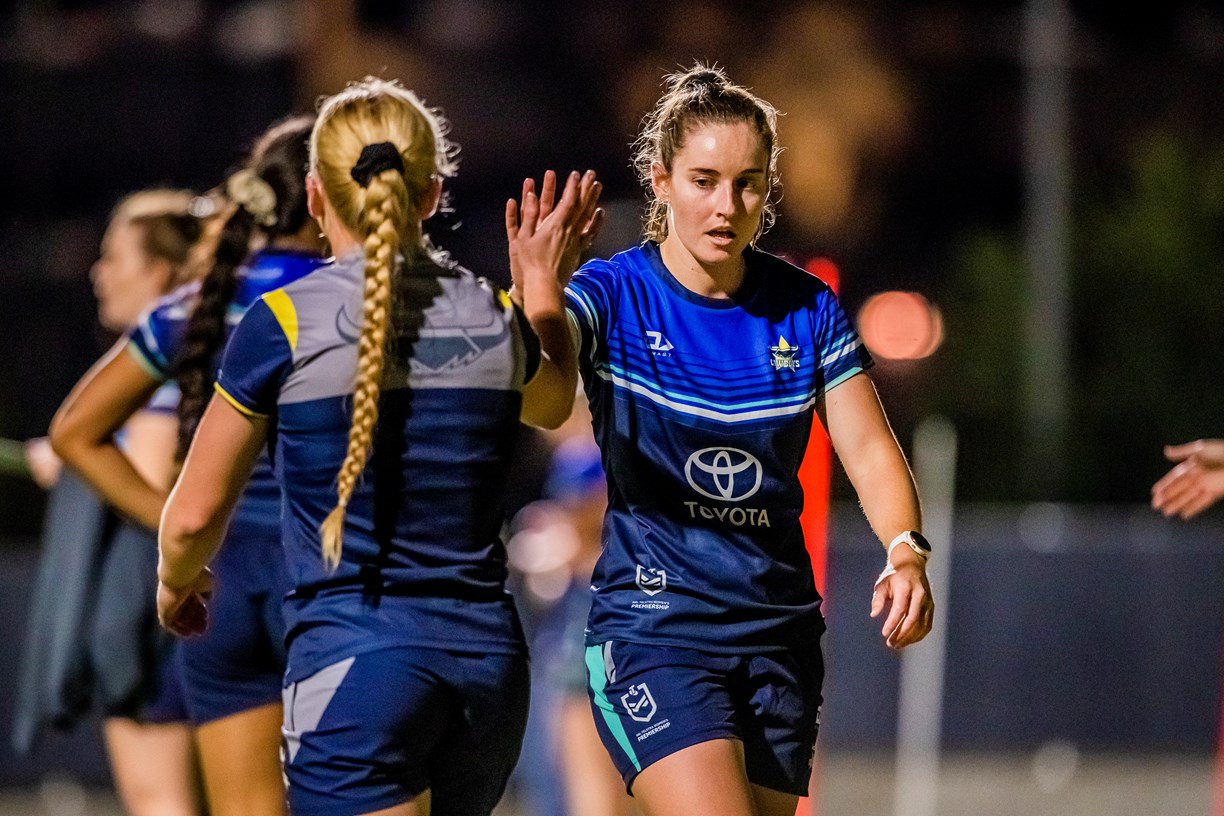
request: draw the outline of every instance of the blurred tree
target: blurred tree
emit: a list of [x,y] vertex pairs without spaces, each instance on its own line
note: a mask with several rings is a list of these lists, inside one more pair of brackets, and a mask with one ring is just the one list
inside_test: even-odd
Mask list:
[[1094,166],[1080,173],[1072,236],[1074,323],[1072,330],[1072,434],[1065,454],[1068,481],[1061,496],[1034,495],[1019,468],[1022,422],[1018,374],[1023,350],[1019,320],[1023,260],[1017,235],[1000,229],[964,235],[953,254],[952,274],[941,297],[949,330],[941,362],[926,398],[929,408],[953,418],[963,435],[959,493],[963,499],[1008,500],[1135,501],[1145,499],[1151,482],[1167,468],[1160,457],[1161,444],[1218,434],[1224,423],[1224,282],[1219,267],[1224,241],[1224,146],[1168,128],[1134,137],[1120,167]]

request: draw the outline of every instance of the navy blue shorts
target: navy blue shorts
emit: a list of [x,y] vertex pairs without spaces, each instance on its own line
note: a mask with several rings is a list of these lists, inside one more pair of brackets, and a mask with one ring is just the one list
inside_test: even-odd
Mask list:
[[748,781],[767,788],[805,797],[808,793],[822,697],[823,659],[818,644],[803,652],[797,650],[741,655],[725,655],[678,648],[612,641],[586,648],[590,698],[600,737],[629,789],[640,771],[656,761],[689,746],[715,739],[734,739],[743,742]]
[[186,706],[181,643],[171,638],[167,644],[159,665],[156,670],[155,682],[151,690],[151,695],[136,718],[139,722],[154,724],[185,723],[189,721],[189,715]]
[[381,810],[410,800],[430,788],[432,816],[478,816],[491,813],[501,796],[520,751],[528,710],[529,682],[527,657],[519,655],[461,653],[429,648],[395,647],[346,658],[284,689],[284,765],[289,784],[290,811],[296,816],[351,816]]
[[285,664],[283,597],[289,585],[278,524],[254,524],[235,519],[212,566],[216,580],[216,590],[209,604],[209,630],[201,637],[182,640],[186,704],[192,723],[200,725],[244,711],[280,702]]

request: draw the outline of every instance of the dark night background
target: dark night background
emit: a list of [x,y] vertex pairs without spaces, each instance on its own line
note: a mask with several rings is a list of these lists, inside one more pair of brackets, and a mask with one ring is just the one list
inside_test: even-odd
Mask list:
[[[893,288],[921,293],[941,310],[946,340],[931,357],[913,362],[880,360],[872,374],[904,448],[926,416],[950,418],[959,435],[956,600],[950,625],[947,732],[952,748],[1031,746],[1059,734],[1089,747],[1210,752],[1216,735],[1220,625],[1221,509],[1190,525],[1163,521],[1145,507],[1150,485],[1168,469],[1160,445],[1224,434],[1224,11],[1211,3],[1140,4],[1124,14],[1114,4],[1068,3],[1066,244],[1065,403],[1057,446],[1036,445],[1023,372],[1032,355],[1022,324],[1027,305],[1025,229],[1032,200],[1025,173],[1025,127],[1057,129],[1057,122],[1026,122],[1025,7],[1016,2],[720,2],[424,0],[0,0],[0,389],[0,438],[40,436],[69,388],[113,340],[98,329],[88,277],[109,210],[121,195],[149,185],[212,188],[266,125],[368,73],[399,78],[446,114],[463,152],[448,211],[430,223],[434,240],[479,274],[506,281],[501,208],[526,176],[590,166],[604,178],[610,221],[594,252],[606,255],[638,241],[642,192],[629,167],[629,146],[666,73],[701,59],[717,63],[784,111],[781,218],[760,246],[798,261],[827,257],[839,268],[843,302],[853,315],[871,295]],[[886,744],[894,724],[873,701],[895,693],[894,665],[863,629],[871,622],[830,599],[834,660],[867,670],[870,681],[833,676],[827,694],[858,718],[828,727],[833,747]],[[19,475],[0,475],[0,529],[29,568],[44,507],[43,493]],[[830,584],[869,582],[879,560],[854,515],[849,484],[837,473],[832,492],[843,512],[834,525],[850,546],[830,556]],[[1068,507],[1063,542],[1045,551],[1024,537],[1026,507]],[[1119,713],[1115,701],[1136,696],[1153,704]]]

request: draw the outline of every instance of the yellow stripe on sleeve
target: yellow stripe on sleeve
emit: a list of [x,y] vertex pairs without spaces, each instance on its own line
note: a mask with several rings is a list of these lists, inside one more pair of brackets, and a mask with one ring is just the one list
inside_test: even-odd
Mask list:
[[295,350],[298,337],[298,321],[295,307],[291,299],[283,289],[277,289],[263,295],[263,299],[277,320],[289,343],[291,350]]
[[218,383],[214,383],[214,388],[216,392],[237,410],[246,416],[258,418],[267,418],[266,414],[260,413],[252,410],[244,405],[229,393]]

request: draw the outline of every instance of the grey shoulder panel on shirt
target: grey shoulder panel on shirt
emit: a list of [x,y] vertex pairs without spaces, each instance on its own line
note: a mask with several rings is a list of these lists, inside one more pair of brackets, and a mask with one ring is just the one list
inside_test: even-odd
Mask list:
[[[407,302],[394,308],[400,327],[384,366],[383,388],[521,390],[525,369],[522,341],[512,331],[513,311],[501,303],[493,286],[464,270],[439,268],[437,276],[421,275],[418,269],[400,279],[398,300]],[[359,257],[328,266],[284,288],[296,311],[298,335],[294,353],[294,370],[282,388],[281,404],[296,403],[352,394],[357,368],[357,353],[363,318],[363,266]]]

